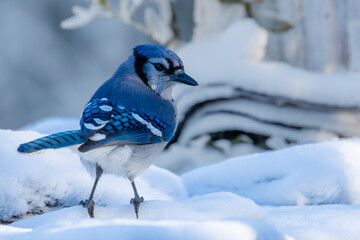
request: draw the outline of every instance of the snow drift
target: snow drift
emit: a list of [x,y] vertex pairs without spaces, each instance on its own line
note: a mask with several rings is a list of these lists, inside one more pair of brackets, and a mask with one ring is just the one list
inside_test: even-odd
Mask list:
[[[16,153],[17,144],[43,135],[32,131],[20,131],[0,130],[0,138],[3,143],[0,147],[0,178],[2,182],[0,186],[0,214],[2,221],[14,221],[15,217],[26,218],[7,225],[0,225],[0,239],[7,239],[104,239],[116,239],[120,236],[129,239],[145,238],[168,239],[222,239],[226,238],[239,239],[296,239],[305,240],[312,236],[322,240],[333,239],[357,239],[360,222],[360,205],[342,205],[308,206],[322,204],[343,204],[358,203],[360,184],[360,143],[358,139],[341,140],[324,143],[299,146],[282,150],[235,158],[216,164],[196,169],[179,176],[159,167],[152,167],[137,179],[138,188],[145,201],[141,206],[138,222],[135,218],[133,208],[129,203],[132,193],[128,180],[105,174],[100,182],[95,197],[95,219],[89,219],[86,211],[76,203],[88,197],[93,180],[80,163],[79,157],[69,149],[63,149],[48,151],[38,155],[27,156]],[[35,217],[31,215],[44,213]]]
[[190,195],[194,195],[220,191],[228,191],[252,199],[259,204],[274,205],[304,205],[325,204],[344,203],[348,204],[360,202],[360,139],[341,140],[324,143],[313,144],[298,146],[282,150],[251,155],[246,157],[234,158],[227,161],[193,170],[182,175]]

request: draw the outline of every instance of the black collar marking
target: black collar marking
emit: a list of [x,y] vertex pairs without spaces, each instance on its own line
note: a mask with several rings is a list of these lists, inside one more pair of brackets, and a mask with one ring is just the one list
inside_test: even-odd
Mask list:
[[149,87],[148,80],[143,70],[143,68],[145,64],[148,60],[145,56],[138,54],[135,51],[134,56],[135,54],[135,60],[134,64],[135,70],[137,74],[144,83],[146,85]]

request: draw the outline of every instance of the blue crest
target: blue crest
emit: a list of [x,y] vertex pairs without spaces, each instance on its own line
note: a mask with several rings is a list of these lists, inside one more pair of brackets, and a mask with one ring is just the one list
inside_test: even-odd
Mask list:
[[177,62],[181,64],[182,66],[182,62],[180,58],[172,51],[162,46],[156,45],[138,45],[133,49],[134,51],[134,55],[137,56],[141,56],[147,58],[145,59],[156,58],[163,58],[167,59],[171,62]]

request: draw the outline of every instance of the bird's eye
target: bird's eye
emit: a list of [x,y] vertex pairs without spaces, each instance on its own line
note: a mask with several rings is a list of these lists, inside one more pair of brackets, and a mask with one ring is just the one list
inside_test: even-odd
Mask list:
[[163,65],[159,63],[154,63],[153,65],[155,66],[156,70],[161,71],[165,70],[165,69],[164,65]]

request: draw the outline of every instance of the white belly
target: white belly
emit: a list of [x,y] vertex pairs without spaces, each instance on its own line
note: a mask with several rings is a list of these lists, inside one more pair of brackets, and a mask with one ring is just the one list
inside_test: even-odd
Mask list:
[[97,148],[88,152],[83,153],[79,153],[82,162],[91,174],[95,174],[95,169],[96,163],[101,166],[105,173],[115,174],[115,175],[129,178],[131,181],[139,175],[149,167],[154,161],[157,154],[161,152],[167,143],[157,143],[159,144],[139,145],[111,146]]

